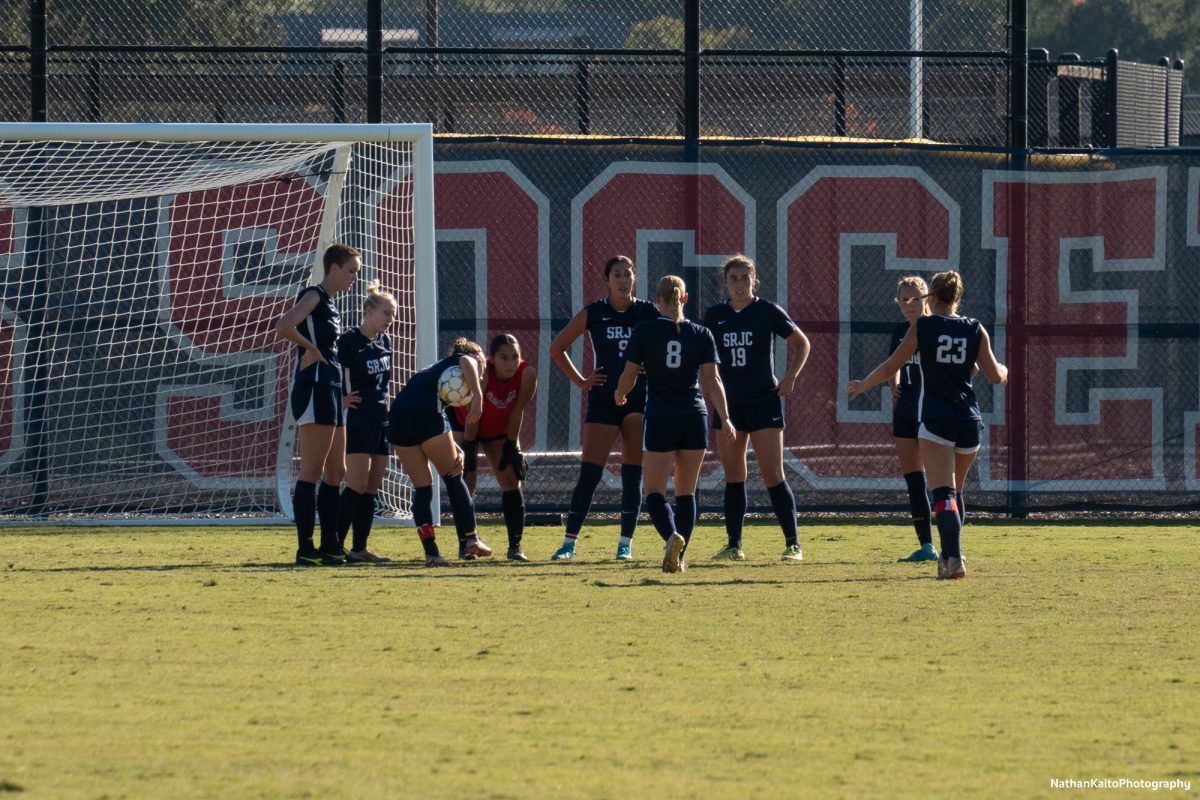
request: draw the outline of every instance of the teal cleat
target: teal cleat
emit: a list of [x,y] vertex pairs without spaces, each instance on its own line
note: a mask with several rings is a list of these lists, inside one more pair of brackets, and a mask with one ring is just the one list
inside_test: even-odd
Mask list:
[[575,540],[565,541],[562,545],[553,555],[551,561],[568,561],[572,560],[575,554]]
[[746,558],[744,552],[741,548],[732,545],[728,545],[712,557],[712,560],[719,561],[727,560],[732,561],[742,561]]
[[622,544],[624,543],[618,545],[616,556],[616,561],[628,562],[633,560],[631,544]]
[[937,561],[939,557],[937,552],[931,543],[925,543],[917,550],[908,556],[897,560],[900,562],[920,562]]

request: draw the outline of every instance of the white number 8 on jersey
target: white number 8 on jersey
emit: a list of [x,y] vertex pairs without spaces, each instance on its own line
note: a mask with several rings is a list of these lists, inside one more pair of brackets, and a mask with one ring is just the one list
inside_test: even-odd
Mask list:
[[667,368],[679,368],[682,364],[682,345],[680,341],[672,340],[667,343],[666,364]]

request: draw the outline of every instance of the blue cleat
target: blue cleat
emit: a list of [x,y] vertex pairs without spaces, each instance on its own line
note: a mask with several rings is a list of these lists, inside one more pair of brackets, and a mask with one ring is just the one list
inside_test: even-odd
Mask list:
[[569,561],[573,559],[575,552],[575,540],[565,541],[553,555],[551,561]]
[[926,543],[907,557],[898,559],[899,562],[918,562],[937,561],[939,557],[937,552],[931,543]]
[[619,544],[616,553],[616,560],[626,562],[633,560],[631,544]]

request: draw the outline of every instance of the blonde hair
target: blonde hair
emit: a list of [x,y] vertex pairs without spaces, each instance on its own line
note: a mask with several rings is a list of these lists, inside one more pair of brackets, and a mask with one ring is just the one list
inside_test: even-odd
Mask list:
[[900,289],[907,287],[915,289],[920,296],[925,297],[928,295],[929,291],[928,287],[924,279],[916,275],[908,275],[900,278],[897,283],[896,292],[896,297],[899,298]]
[[382,288],[378,282],[374,282],[368,286],[363,308],[364,312],[372,308],[376,308],[386,301],[390,301],[394,307],[398,310],[398,304],[393,294]]
[[722,268],[722,274],[723,280],[727,279],[729,271],[734,268],[743,268],[747,269],[751,280],[751,292],[758,290],[760,284],[757,273],[756,264],[751,258],[743,254],[736,254],[728,259],[724,264]]
[[957,308],[963,295],[963,284],[962,279],[958,272],[948,271],[935,274],[931,279],[929,292],[926,296],[945,304],[953,310]]
[[657,285],[656,296],[671,312],[670,316],[675,321],[677,331],[680,330],[680,323],[684,320],[683,309],[683,299],[686,292],[686,285],[681,277],[673,275],[667,275],[660,279]]

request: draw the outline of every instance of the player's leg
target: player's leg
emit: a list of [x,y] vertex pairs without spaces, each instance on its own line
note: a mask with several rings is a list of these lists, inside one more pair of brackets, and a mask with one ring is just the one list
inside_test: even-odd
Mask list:
[[385,444],[381,455],[378,451],[370,456],[366,484],[363,490],[358,496],[352,519],[353,536],[352,545],[347,560],[351,562],[384,563],[391,560],[372,553],[367,546],[373,524],[376,506],[376,497],[382,485],[388,462]]
[[798,540],[795,497],[786,478],[783,461],[783,427],[767,427],[753,430],[748,434],[755,452],[755,456],[774,511],[785,539],[785,549],[782,554],[782,561],[802,561],[802,552]]
[[632,541],[642,506],[643,454],[644,416],[640,413],[629,413],[622,418],[620,428],[622,443],[621,468],[621,483],[622,487],[621,500],[620,535],[616,558],[622,561],[632,560]]
[[955,471],[956,503],[960,519],[960,524],[965,526],[965,503],[963,499],[963,493],[967,475],[977,456],[978,449],[967,452],[960,452],[956,450]]
[[675,491],[675,519],[677,531],[684,540],[676,558],[677,571],[685,571],[686,567],[683,558],[697,522],[698,510],[696,495],[699,474],[706,451],[701,448],[689,448],[675,451],[674,485]]
[[675,456],[674,451],[663,451],[647,449],[643,456],[643,487],[645,495],[645,507],[655,527],[664,542],[663,572],[678,572],[678,557],[685,541],[677,531],[674,510],[665,495],[669,475],[674,466]]
[[471,493],[462,477],[462,467],[461,452],[448,431],[422,441],[420,448],[441,477],[448,496],[459,540],[464,541],[467,554],[477,557],[491,556],[492,550],[477,536],[475,509]]
[[522,551],[522,541],[525,523],[525,509],[522,485],[511,465],[506,465],[504,469],[498,468],[503,456],[503,441],[499,439],[483,443],[484,454],[491,466],[501,490],[501,507],[508,537],[507,559],[524,562],[529,560]]
[[918,549],[899,561],[910,562],[932,561],[937,559],[937,552],[932,543],[932,524],[926,472],[920,456],[920,446],[914,428],[912,437],[893,436],[901,472],[906,484],[910,505],[911,519],[918,541]]
[[323,465],[321,478],[317,492],[317,515],[320,531],[320,540],[319,549],[324,552],[336,554],[343,558],[345,554],[341,546],[337,528],[339,497],[346,471],[345,458],[345,427],[342,423],[340,400],[337,407],[339,424],[335,428],[333,437]]
[[563,543],[553,556],[552,560],[565,561],[573,558],[578,537],[591,506],[595,491],[601,480],[604,467],[620,429],[618,425],[584,422],[580,474],[570,500]]
[[403,471],[408,475],[413,487],[412,510],[414,523],[424,551],[427,566],[444,566],[448,563],[441,556],[436,540],[436,534],[433,518],[433,480],[428,461],[420,446],[415,444],[398,445],[393,438],[393,451],[400,461]]
[[358,447],[355,441],[360,433],[352,428],[348,445],[348,451],[345,457],[346,471],[345,485],[339,500],[337,519],[337,533],[340,547],[345,549],[356,515],[360,498],[367,493],[371,468],[372,454]]
[[932,427],[923,422],[920,432],[920,454],[927,473],[929,482],[933,487],[933,511],[941,542],[941,552],[938,567],[938,578],[948,577],[950,558],[961,560],[960,543],[961,524],[956,507],[954,439],[947,436],[954,434],[937,426]]
[[743,560],[745,556],[742,550],[742,538],[744,522],[748,507],[746,481],[748,476],[747,453],[749,434],[739,429],[732,442],[717,441],[717,450],[725,478],[724,499],[724,513],[727,542],[726,546],[713,557],[717,560]]
[[297,546],[296,563],[304,566],[331,565],[338,562],[331,553],[325,555],[313,544],[313,535],[317,517],[317,485],[320,481],[327,455],[334,442],[336,429],[334,425],[308,423],[299,425],[296,445],[300,461],[299,472],[293,492],[293,515],[297,530]]

